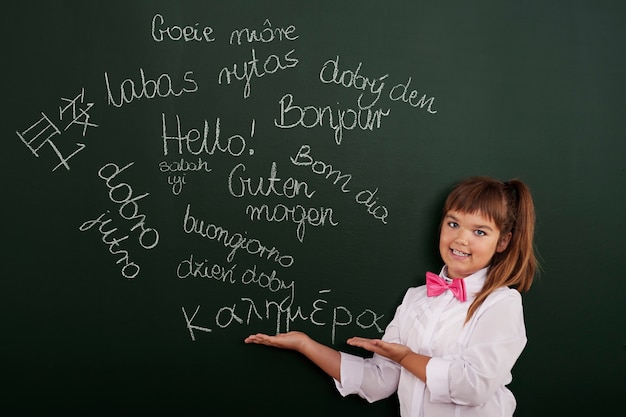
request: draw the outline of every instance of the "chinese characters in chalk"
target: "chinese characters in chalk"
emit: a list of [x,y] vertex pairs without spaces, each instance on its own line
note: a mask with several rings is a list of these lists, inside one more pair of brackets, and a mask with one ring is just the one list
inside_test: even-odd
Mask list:
[[62,97],[63,105],[59,106],[59,119],[54,121],[43,112],[41,112],[41,118],[24,130],[20,132],[16,131],[17,135],[36,157],[39,157],[39,153],[42,148],[47,147],[51,148],[60,161],[52,170],[53,171],[63,165],[68,171],[70,168],[68,161],[86,147],[85,144],[78,142],[74,144],[76,146],[69,146],[62,141],[64,132],[72,126],[82,127],[82,135],[84,138],[88,127],[98,127],[98,125],[91,122],[89,112],[95,104],[85,101],[85,92],[83,87],[80,93],[72,99]]

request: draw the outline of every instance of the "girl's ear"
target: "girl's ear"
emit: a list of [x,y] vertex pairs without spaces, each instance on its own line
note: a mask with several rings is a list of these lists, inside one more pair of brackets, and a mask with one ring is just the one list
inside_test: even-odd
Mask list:
[[499,253],[503,252],[507,248],[512,236],[512,232],[508,232],[500,237],[498,244],[496,248],[496,252]]

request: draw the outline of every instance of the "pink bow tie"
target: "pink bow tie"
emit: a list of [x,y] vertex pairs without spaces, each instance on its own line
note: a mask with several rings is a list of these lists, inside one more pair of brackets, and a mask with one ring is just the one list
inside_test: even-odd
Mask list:
[[441,277],[431,272],[427,272],[426,275],[427,295],[430,297],[439,295],[447,289],[451,291],[458,300],[462,302],[466,301],[466,297],[465,284],[463,279],[453,279],[451,283],[449,284]]

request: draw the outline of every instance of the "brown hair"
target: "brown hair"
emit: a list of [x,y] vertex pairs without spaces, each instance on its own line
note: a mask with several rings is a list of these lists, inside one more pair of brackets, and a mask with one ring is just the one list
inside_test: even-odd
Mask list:
[[501,253],[496,252],[492,258],[486,280],[483,287],[470,306],[466,318],[466,323],[491,292],[500,287],[505,286],[514,288],[521,292],[527,291],[531,286],[537,267],[537,260],[535,254],[533,240],[534,235],[535,217],[534,205],[529,188],[522,181],[515,179],[507,182],[503,182],[489,177],[471,177],[456,185],[447,198],[443,208],[443,217],[451,210],[473,214],[478,213],[491,219],[500,230],[501,237],[510,232],[511,238],[507,248]]

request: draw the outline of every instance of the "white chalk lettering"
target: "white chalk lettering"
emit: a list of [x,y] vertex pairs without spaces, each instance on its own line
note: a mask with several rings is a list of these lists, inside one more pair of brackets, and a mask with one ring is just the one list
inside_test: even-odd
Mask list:
[[254,186],[252,178],[243,177],[242,172],[246,172],[246,168],[244,164],[237,164],[231,171],[228,177],[228,189],[231,195],[238,198],[248,195],[257,196],[283,196],[292,199],[303,193],[306,198],[312,198],[316,191],[310,191],[307,183],[290,177],[284,180],[277,176],[277,166],[276,162],[272,162],[268,178],[259,177]]
[[292,266],[294,262],[294,258],[289,255],[282,255],[279,250],[274,247],[269,248],[261,244],[260,240],[245,237],[239,233],[231,233],[227,230],[215,224],[207,223],[203,220],[197,219],[190,214],[191,205],[187,204],[186,211],[183,220],[183,230],[188,234],[196,234],[207,239],[220,241],[224,246],[232,249],[227,258],[228,262],[231,262],[239,249],[242,249],[252,255],[258,254],[258,256],[277,263],[283,267],[288,267]]
[[223,67],[218,76],[218,84],[226,84],[230,85],[233,78],[239,81],[245,81],[243,92],[243,97],[248,98],[251,93],[251,82],[252,78],[260,78],[266,75],[271,74],[297,66],[299,60],[293,56],[295,49],[290,50],[282,58],[274,54],[269,55],[263,62],[257,58],[255,49],[251,49],[252,58],[238,67],[238,63],[232,64],[232,69],[228,67]]
[[237,282],[234,276],[234,269],[236,268],[236,264],[227,269],[219,264],[214,264],[210,265],[206,259],[201,262],[197,262],[192,254],[188,259],[185,259],[178,264],[176,272],[177,277],[181,279],[186,279],[190,277],[199,278],[207,278],[227,283],[233,284]]
[[235,263],[229,267],[221,265],[217,263],[212,263],[206,258],[201,261],[192,254],[188,257],[180,261],[176,269],[176,276],[180,279],[206,279],[216,282],[232,285],[239,283],[245,286],[250,285],[255,285],[271,294],[282,293],[282,297],[287,300],[287,304],[290,304],[295,297],[295,284],[293,281],[289,282],[283,280],[278,277],[278,273],[274,270],[269,273],[258,270],[257,265],[247,268],[238,278],[239,272]]
[[406,103],[407,103],[413,107],[418,107],[421,109],[427,106],[427,111],[432,114],[436,114],[438,110],[433,110],[432,108],[435,98],[431,97],[427,98],[427,94],[423,94],[418,101],[414,101],[419,95],[418,90],[411,90],[409,93],[409,87],[412,80],[410,76],[405,84],[401,83],[395,86],[390,90],[389,97],[392,101],[397,101],[401,100]]
[[102,236],[101,237],[102,242],[109,246],[108,247],[109,252],[113,255],[120,255],[116,262],[116,264],[124,263],[121,270],[122,276],[128,279],[136,278],[140,271],[140,267],[134,262],[130,260],[129,252],[123,249],[119,249],[120,243],[129,238],[127,235],[119,238],[115,238],[111,236],[119,229],[115,227],[105,230],[105,226],[113,220],[109,219],[105,219],[109,211],[106,211],[97,218],[83,222],[79,228],[80,231],[86,231],[97,225]]
[[190,319],[184,307],[182,307],[182,311],[185,319],[186,325],[187,328],[190,333],[190,334],[192,341],[195,341],[195,337],[194,330],[197,330],[205,332],[212,332],[212,329],[205,327],[198,326],[194,325],[191,324],[198,312],[200,308],[198,305]]
[[[331,59],[325,62],[320,71],[319,78],[321,82],[326,84],[333,83],[340,85],[347,88],[354,88],[363,91],[359,96],[357,102],[360,109],[368,109],[377,103],[385,86],[384,80],[388,77],[388,74],[375,78],[371,79],[360,74],[362,63],[360,62],[355,70],[345,70],[340,72],[339,67],[339,56],[337,55],[335,59]],[[374,97],[368,100],[364,100],[363,95],[368,92]]]
[[155,42],[161,42],[165,39],[176,41],[182,40],[186,42],[192,41],[203,42],[211,42],[215,41],[213,34],[213,28],[209,26],[199,27],[199,23],[182,27],[177,25],[165,26],[165,20],[161,14],[155,14],[151,23],[151,31],[152,37]]
[[378,197],[374,198],[378,191],[378,187],[374,191],[368,190],[364,190],[358,193],[355,198],[356,202],[363,205],[367,206],[367,212],[375,218],[379,220],[384,224],[387,224],[388,211],[386,207],[382,205],[378,205]]
[[[295,165],[309,167],[313,173],[324,176],[328,181],[331,177],[335,178],[333,182],[336,185],[342,178],[344,181],[341,187],[342,192],[347,193],[351,191],[346,188],[348,183],[353,177],[349,174],[343,174],[339,171],[333,169],[332,165],[326,163],[322,161],[315,160],[310,154],[311,150],[310,146],[305,144],[301,146],[297,153],[294,157],[290,157],[290,161]],[[367,206],[367,213],[379,220],[384,224],[387,224],[387,218],[389,214],[388,210],[384,205],[379,204],[377,195],[378,187],[372,191],[367,189],[359,192],[355,195],[355,200],[358,204]]]
[[[241,297],[238,301],[226,306],[219,308],[215,316],[215,321],[218,327],[225,329],[235,324],[247,326],[269,320],[275,323],[275,333],[288,332],[291,328],[293,323],[297,321],[308,322],[313,326],[328,327],[332,345],[337,341],[337,334],[340,329],[346,329],[350,326],[355,326],[361,329],[367,329],[374,328],[379,334],[384,332],[384,325],[378,323],[384,317],[367,308],[358,314],[347,306],[330,304],[325,294],[329,294],[331,290],[319,290],[320,297],[313,301],[307,313],[303,307],[294,305],[294,300],[288,298],[278,301],[266,299],[259,303],[248,297]],[[186,324],[195,342],[195,338],[192,330],[199,330],[190,324],[197,314],[193,314],[191,321],[185,313]],[[205,327],[196,326],[200,330],[207,331]],[[197,306],[196,313],[201,307]],[[370,317],[366,321],[365,317]]]
[[185,86],[177,89],[169,75],[166,73],[160,74],[156,80],[151,79],[147,79],[143,69],[140,67],[140,86],[137,86],[135,82],[129,77],[120,83],[119,94],[119,98],[115,99],[111,86],[108,73],[104,72],[105,83],[107,91],[107,104],[120,108],[125,104],[128,104],[137,99],[145,98],[150,99],[157,97],[163,98],[171,96],[178,97],[186,93],[193,93],[198,90],[198,86],[196,82],[193,78],[193,71],[189,71],[185,72],[183,79]]
[[293,41],[299,38],[295,33],[296,28],[292,24],[285,28],[278,27],[272,28],[271,20],[267,19],[263,23],[264,28],[260,30],[246,28],[240,29],[236,29],[231,32],[230,41],[229,41],[231,45],[242,45],[242,37],[244,42],[251,43],[255,42],[262,43],[267,43],[275,41]]
[[[173,194],[178,195],[182,192],[182,188],[186,183],[186,179],[185,175],[190,172],[200,172],[209,173],[213,170],[208,165],[207,161],[204,161],[202,158],[198,157],[197,161],[189,161],[183,158],[179,160],[170,162],[166,161],[161,161],[159,164],[159,170],[163,173],[172,173],[172,175],[168,175],[167,181],[171,188]],[[179,174],[173,174],[175,173],[181,173]]]
[[[146,197],[150,194],[146,193],[133,198],[133,190],[131,186],[125,182],[121,182],[117,184],[112,184],[112,180],[135,163],[132,162],[121,168],[114,163],[108,163],[101,167],[98,172],[98,176],[104,180],[109,190],[109,199],[113,202],[120,205],[118,209],[118,213],[123,219],[131,221],[137,221],[130,230],[140,229],[138,240],[141,246],[146,249],[151,249],[157,246],[159,239],[159,234],[157,230],[150,227],[145,227],[146,215],[139,213],[139,206],[136,202]],[[113,170],[108,176],[105,172],[110,170]]]
[[337,183],[341,182],[341,191],[344,193],[348,193],[351,191],[347,187],[352,178],[352,174],[344,174],[339,170],[335,170],[333,166],[322,161],[314,160],[310,155],[310,151],[311,149],[309,145],[305,144],[300,147],[296,156],[290,157],[290,161],[297,166],[306,166],[310,167],[312,172],[318,175],[323,175],[328,181],[334,176],[333,185],[337,185]]
[[[359,62],[355,69],[340,69],[340,57],[338,54],[335,58],[327,60],[320,69],[319,76],[320,81],[325,84],[336,84],[346,88],[351,88],[361,92],[358,98],[357,102],[359,109],[368,109],[375,105],[382,96],[385,88],[385,80],[389,77],[389,73],[378,77],[368,77],[361,74],[362,62]],[[421,109],[425,108],[431,114],[436,114],[437,110],[433,109],[435,97],[430,97],[426,94],[421,94],[416,90],[410,87],[412,80],[410,76],[406,82],[397,84],[390,89],[388,93],[385,92],[389,100],[395,102],[400,101],[408,104],[412,107]]]
[[206,119],[204,121],[202,133],[197,129],[193,128],[189,130],[183,135],[180,119],[178,115],[175,116],[176,122],[176,131],[175,135],[168,135],[167,130],[166,117],[165,113],[162,113],[162,127],[163,153],[166,157],[169,152],[168,141],[174,141],[177,145],[177,151],[179,155],[185,151],[193,155],[198,155],[203,154],[212,155],[217,152],[226,153],[234,157],[242,155],[246,148],[246,140],[242,135],[236,134],[231,135],[224,142],[220,137],[221,133],[220,118],[216,118],[213,143],[209,146],[209,139],[210,127]]
[[245,285],[254,284],[258,285],[261,288],[266,289],[273,293],[277,293],[283,291],[287,291],[288,295],[282,300],[287,305],[291,305],[291,304],[295,298],[295,283],[292,281],[288,283],[285,281],[277,277],[277,272],[274,270],[269,274],[263,271],[257,272],[257,265],[255,265],[251,268],[247,268],[241,277],[241,283]]
[[[235,314],[236,303],[232,306],[225,306],[219,309],[216,315],[215,320],[216,324],[221,328],[226,328],[234,321],[241,324],[245,321]],[[225,323],[222,317],[225,315],[222,313],[225,313],[226,319]]]
[[250,221],[259,221],[264,220],[268,222],[291,222],[297,225],[296,232],[297,239],[302,243],[304,240],[306,225],[315,226],[313,227],[329,225],[335,227],[340,223],[333,220],[333,209],[321,207],[319,209],[314,207],[310,208],[306,208],[298,204],[293,207],[288,207],[282,204],[277,204],[271,209],[265,204],[258,206],[247,205],[246,214],[250,216]]
[[330,128],[334,131],[334,138],[337,145],[342,143],[344,130],[352,130],[356,128],[372,131],[381,127],[382,119],[390,114],[390,109],[385,110],[381,109],[373,110],[370,108],[354,110],[352,109],[334,109],[329,105],[321,107],[311,105],[303,106],[293,104],[294,96],[289,93],[283,96],[279,101],[280,107],[280,113],[279,118],[274,120],[274,126],[284,129],[289,129],[300,126],[307,129],[311,129],[320,126],[326,126]]
[[180,160],[170,162],[166,161],[161,161],[159,164],[159,170],[164,173],[170,173],[180,172],[184,173],[191,172],[200,172],[200,171],[208,173],[213,170],[208,166],[208,162],[199,157],[197,161],[189,161],[181,157]]
[[182,191],[182,189],[186,182],[185,180],[185,176],[184,174],[182,175],[172,175],[168,176],[168,184],[171,185],[171,189],[173,194],[175,195],[179,195]]

